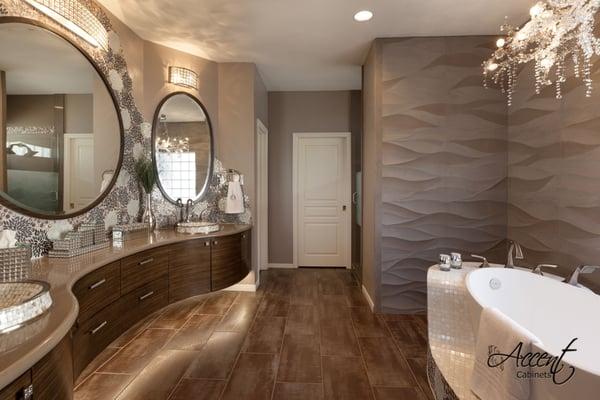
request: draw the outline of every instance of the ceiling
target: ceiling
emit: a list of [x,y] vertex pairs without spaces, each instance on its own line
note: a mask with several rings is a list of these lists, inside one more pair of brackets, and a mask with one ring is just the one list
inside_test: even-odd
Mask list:
[[[293,90],[326,90],[359,89],[361,85],[361,66],[372,40],[378,37],[468,35],[497,34],[506,15],[512,23],[519,24],[526,20],[527,12],[535,0],[410,0],[138,0],[98,0],[144,39],[158,43],[219,62],[245,61],[256,63],[268,89],[272,91]],[[374,11],[374,17],[370,22],[358,23],[353,20],[353,14],[364,8]]]
[[0,24],[0,70],[6,71],[6,87],[8,95],[27,94],[33,95],[52,94],[85,94],[93,92],[93,86],[96,73],[89,61],[72,45],[63,39],[43,29],[28,24],[16,23]]

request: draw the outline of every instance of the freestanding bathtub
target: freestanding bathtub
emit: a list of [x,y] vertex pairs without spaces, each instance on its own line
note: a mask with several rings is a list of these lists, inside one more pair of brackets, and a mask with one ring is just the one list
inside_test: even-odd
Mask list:
[[466,280],[467,291],[474,301],[468,301],[475,335],[478,328],[480,314],[483,307],[494,307],[537,336],[542,343],[533,346],[535,351],[546,352],[553,356],[561,356],[563,350],[574,338],[578,339],[570,346],[578,351],[566,353],[563,359],[566,368],[556,376],[558,381],[567,376],[571,366],[576,370],[569,381],[561,385],[555,384],[551,378],[540,378],[532,379],[532,400],[547,400],[560,399],[577,400],[600,399],[600,297],[588,290],[571,286],[561,282],[517,269],[492,268],[474,270],[468,274]]

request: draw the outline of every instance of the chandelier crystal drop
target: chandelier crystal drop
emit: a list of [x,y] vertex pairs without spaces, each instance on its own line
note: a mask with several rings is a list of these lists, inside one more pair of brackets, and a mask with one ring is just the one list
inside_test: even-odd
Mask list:
[[591,60],[594,55],[600,55],[600,39],[594,35],[595,16],[600,7],[600,0],[548,0],[544,2],[538,2],[530,10],[531,19],[519,28],[506,23],[501,26],[501,30],[505,36],[496,40],[497,49],[490,58],[483,63],[484,84],[487,88],[490,82],[499,87],[506,96],[510,107],[517,85],[517,77],[520,66],[530,63],[534,64],[535,90],[538,95],[545,86],[555,85],[557,99],[562,99],[562,86],[571,70],[574,76],[582,80],[586,89],[586,97],[590,97],[592,92]]

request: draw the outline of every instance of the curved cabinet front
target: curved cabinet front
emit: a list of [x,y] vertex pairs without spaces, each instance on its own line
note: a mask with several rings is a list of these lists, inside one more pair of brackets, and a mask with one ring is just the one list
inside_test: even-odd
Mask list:
[[[75,378],[107,346],[130,327],[145,317],[169,304],[194,296],[223,289],[241,281],[250,272],[250,231],[212,238],[196,238],[158,247],[135,254],[101,268],[81,278],[75,285],[74,291],[80,305],[86,305],[80,309],[78,321],[74,329],[73,340],[74,370]],[[120,281],[120,289],[114,286],[115,279]],[[106,305],[108,297],[114,300]],[[98,310],[91,315],[89,310]]]
[[74,325],[58,346],[13,382],[0,390],[0,400],[26,398],[26,390],[32,390],[36,399],[51,399],[62,400],[72,398],[73,382],[91,361],[114,340],[140,320],[170,304],[190,297],[223,289],[239,282],[250,272],[250,229],[229,234],[223,233],[218,235],[197,237],[179,237],[164,244],[154,244],[153,249],[141,243],[140,250],[126,253],[119,259],[107,258],[106,263],[98,262],[99,267],[92,270],[78,279],[71,288],[80,306]]

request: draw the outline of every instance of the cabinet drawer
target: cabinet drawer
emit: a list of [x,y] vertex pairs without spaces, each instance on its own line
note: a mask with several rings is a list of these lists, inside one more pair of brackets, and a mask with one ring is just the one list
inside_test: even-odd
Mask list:
[[162,277],[139,288],[123,296],[120,301],[122,310],[123,324],[125,328],[129,328],[140,320],[154,312],[168,305],[168,276],[166,273]]
[[28,371],[20,377],[15,380],[11,384],[0,391],[0,400],[12,400],[27,399],[25,391],[29,388],[32,383],[31,372],[32,371]]
[[169,246],[169,303],[174,302],[205,293],[210,292],[210,257],[211,253],[210,244],[210,239],[188,241]]
[[79,312],[78,321],[82,322],[87,320],[99,311],[120,298],[120,261],[117,261],[92,272],[75,283],[73,291],[79,302]]
[[120,301],[116,301],[96,314],[88,320],[80,324],[75,331],[73,338],[74,358],[73,362],[74,366],[74,373],[77,377],[89,363],[106,347],[122,333],[123,329],[121,321],[122,311]]
[[168,247],[162,247],[154,249],[148,250],[126,258],[121,261],[121,293],[125,294],[150,282],[155,280],[168,272]]

